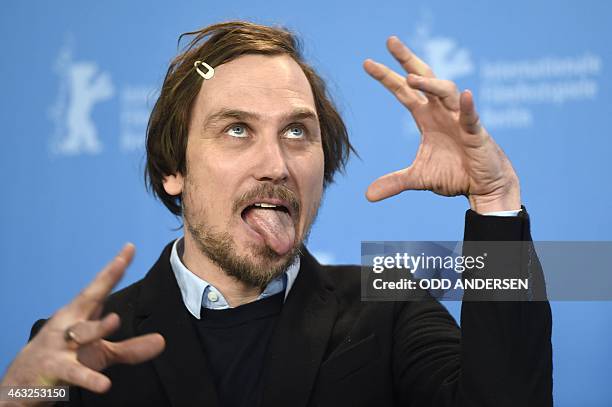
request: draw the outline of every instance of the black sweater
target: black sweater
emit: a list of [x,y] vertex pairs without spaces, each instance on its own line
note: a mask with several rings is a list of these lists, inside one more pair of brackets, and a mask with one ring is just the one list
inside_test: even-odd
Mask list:
[[219,310],[213,310],[202,308],[200,320],[192,318],[197,329],[219,398],[223,407],[255,406],[259,404],[261,397],[264,360],[270,338],[281,311],[284,297],[284,291],[270,297],[234,308]]

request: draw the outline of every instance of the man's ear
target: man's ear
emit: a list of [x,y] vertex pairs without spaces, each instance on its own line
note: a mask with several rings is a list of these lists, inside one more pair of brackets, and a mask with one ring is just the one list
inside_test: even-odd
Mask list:
[[163,186],[166,193],[172,196],[176,196],[182,194],[184,184],[184,180],[183,176],[179,173],[171,175],[165,176],[163,180]]

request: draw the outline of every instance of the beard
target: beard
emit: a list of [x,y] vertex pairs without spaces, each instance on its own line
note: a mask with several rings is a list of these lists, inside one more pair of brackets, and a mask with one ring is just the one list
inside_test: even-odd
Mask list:
[[[301,237],[296,235],[293,247],[288,252],[281,256],[266,244],[261,245],[249,244],[246,255],[239,255],[237,246],[231,234],[225,231],[218,231],[206,223],[205,216],[198,216],[190,211],[191,204],[185,205],[185,201],[190,202],[190,197],[186,195],[183,204],[183,213],[185,226],[201,252],[228,275],[245,284],[263,289],[274,279],[282,274],[294,263],[296,256],[300,255],[302,245],[307,241],[310,229],[317,215],[320,201],[314,203],[312,219],[308,219]],[[294,220],[294,227],[298,227],[297,222],[299,218],[300,206],[295,194],[286,187],[269,184],[263,184],[244,194],[233,206],[235,214],[242,203],[254,198],[265,197],[281,198],[289,202],[297,214]]]

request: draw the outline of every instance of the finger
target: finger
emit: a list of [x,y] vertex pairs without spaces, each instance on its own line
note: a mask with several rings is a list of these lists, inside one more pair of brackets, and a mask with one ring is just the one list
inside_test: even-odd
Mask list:
[[162,335],[158,334],[148,334],[138,337],[132,338],[119,342],[108,342],[106,343],[110,356],[109,355],[110,363],[118,363],[137,364],[152,359],[163,351],[165,347],[165,341]]
[[104,269],[97,274],[93,282],[82,291],[73,301],[68,307],[73,313],[83,317],[89,317],[106,298],[124,274],[125,270],[133,258],[135,250],[134,244],[127,243],[113,260],[107,264]]
[[120,317],[115,313],[110,313],[101,320],[82,321],[70,327],[70,329],[73,335],[72,337],[77,344],[84,345],[109,335],[119,327],[120,323]]
[[407,78],[407,83],[413,88],[424,92],[428,99],[432,97],[437,97],[445,107],[453,111],[459,111],[460,107],[460,96],[457,87],[453,81],[434,78],[429,78],[413,74],[409,74]]
[[471,91],[466,90],[461,93],[460,98],[460,112],[459,119],[461,127],[467,132],[473,134],[477,134],[481,131],[481,126],[478,114],[476,110],[475,105]]
[[104,308],[103,304],[99,304],[90,315],[90,319],[95,320],[100,319],[101,316],[104,309]]
[[391,36],[387,41],[387,48],[397,61],[400,63],[407,73],[412,73],[427,77],[436,77],[430,67],[417,56],[407,47],[403,44],[399,38],[395,36]]
[[425,102],[424,97],[408,86],[404,78],[383,64],[368,59],[363,64],[364,68],[368,74],[378,81],[398,99],[403,105],[412,110],[415,107]]
[[76,360],[68,362],[65,360],[61,360],[61,364],[59,361],[52,370],[54,375],[60,380],[86,389],[98,393],[103,393],[110,389],[111,385],[110,379],[101,373],[95,371],[83,365]]
[[411,167],[396,171],[383,176],[371,183],[366,192],[366,197],[369,201],[374,202],[382,200],[398,194],[406,190],[421,190],[425,189],[423,183],[418,178]]

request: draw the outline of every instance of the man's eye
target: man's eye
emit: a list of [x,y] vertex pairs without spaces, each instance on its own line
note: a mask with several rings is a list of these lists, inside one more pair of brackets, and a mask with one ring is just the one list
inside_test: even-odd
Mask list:
[[238,138],[242,138],[247,137],[247,131],[245,126],[243,125],[232,125],[226,132],[226,134],[230,135],[230,136]]
[[305,136],[305,130],[301,127],[297,126],[293,126],[289,128],[288,128],[285,134],[287,138],[291,138],[295,139],[302,138]]

